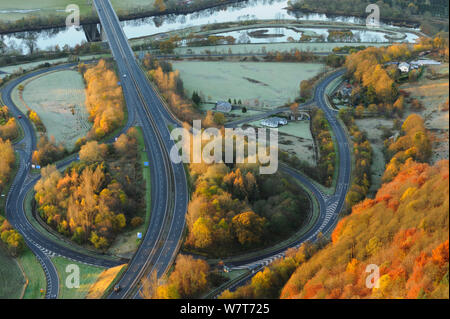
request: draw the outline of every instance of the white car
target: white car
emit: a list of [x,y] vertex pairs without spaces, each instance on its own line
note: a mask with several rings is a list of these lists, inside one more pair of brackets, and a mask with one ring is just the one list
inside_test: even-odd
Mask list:
[[123,74],[123,78],[126,78],[128,76],[125,74]]

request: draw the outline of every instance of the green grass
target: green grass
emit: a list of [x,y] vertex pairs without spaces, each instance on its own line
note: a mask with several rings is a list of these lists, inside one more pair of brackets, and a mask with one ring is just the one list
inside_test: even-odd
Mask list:
[[27,248],[26,249],[17,260],[22,266],[28,280],[28,284],[24,295],[24,299],[42,299],[45,297],[45,293],[41,294],[40,290],[43,289],[45,292],[46,286],[46,280],[44,272],[41,265],[35,256],[32,251]]
[[[59,285],[60,289],[58,297],[60,299],[83,299],[87,294],[91,285],[95,283],[100,274],[105,270],[104,268],[80,263],[67,259],[63,257],[56,257],[51,259],[57,270],[59,278]],[[79,288],[71,288],[67,287],[66,282],[69,275],[73,272],[66,272],[66,267],[71,264],[79,266],[80,272],[80,284]]]
[[19,299],[21,296],[23,288],[25,283],[25,279],[19,266],[13,257],[11,257],[5,247],[0,243],[0,299]]

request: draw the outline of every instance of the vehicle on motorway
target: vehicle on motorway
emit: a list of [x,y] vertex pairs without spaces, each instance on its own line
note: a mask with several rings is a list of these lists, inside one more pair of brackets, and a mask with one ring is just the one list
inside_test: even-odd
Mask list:
[[22,119],[22,115],[20,115],[19,114],[18,119]]
[[114,292],[118,293],[121,289],[121,286],[119,285],[114,286],[114,290],[113,288]]

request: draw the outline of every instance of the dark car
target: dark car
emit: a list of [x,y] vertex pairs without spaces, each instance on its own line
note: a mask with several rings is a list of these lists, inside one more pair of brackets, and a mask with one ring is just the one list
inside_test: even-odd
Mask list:
[[114,286],[114,290],[113,288],[114,292],[116,292],[116,293],[120,291],[121,289],[120,285],[118,285]]
[[22,119],[22,115],[20,115],[19,114],[18,119]]

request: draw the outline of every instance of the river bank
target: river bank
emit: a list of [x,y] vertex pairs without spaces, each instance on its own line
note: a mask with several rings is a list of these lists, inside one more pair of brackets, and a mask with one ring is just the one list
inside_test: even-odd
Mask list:
[[[161,11],[153,9],[152,10],[134,11],[119,10],[118,16],[121,21],[127,21],[152,17],[156,17],[170,15],[184,15],[193,13],[204,10],[227,6],[233,4],[248,1],[246,0],[206,0],[197,5],[179,6]],[[22,19],[15,22],[0,22],[0,35],[5,34],[30,31],[38,31],[66,27],[65,21],[66,21],[67,12],[59,16],[53,15],[46,18],[30,16],[28,22],[27,19]],[[80,17],[80,25],[90,25],[100,23],[98,16],[92,12],[92,15],[87,15],[85,14]]]

